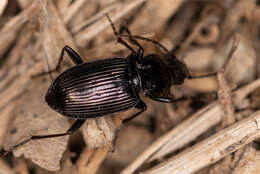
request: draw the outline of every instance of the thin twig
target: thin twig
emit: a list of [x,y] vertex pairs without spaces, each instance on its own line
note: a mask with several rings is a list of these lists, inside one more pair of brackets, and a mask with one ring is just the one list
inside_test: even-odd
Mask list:
[[222,122],[224,127],[229,125],[235,122],[235,116],[233,102],[232,104],[231,90],[226,81],[225,78],[224,74],[231,59],[234,53],[238,46],[239,41],[236,35],[234,35],[233,40],[232,47],[222,67],[219,71],[217,75],[217,77],[219,84],[220,90],[219,88],[218,94],[219,100],[224,110],[225,114],[223,118],[223,122]]

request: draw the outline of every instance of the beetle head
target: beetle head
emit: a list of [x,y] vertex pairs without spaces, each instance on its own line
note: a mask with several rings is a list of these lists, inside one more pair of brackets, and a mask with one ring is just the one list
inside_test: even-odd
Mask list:
[[165,59],[167,63],[168,70],[171,77],[171,85],[179,85],[183,84],[185,79],[188,77],[189,73],[187,66],[182,61],[178,60],[175,56],[171,55],[167,56],[166,55]]
[[168,69],[166,64],[160,59],[158,55],[153,54],[149,54],[142,59],[141,67],[139,70],[139,74],[141,81],[141,89],[144,95],[148,96],[149,98],[154,99],[159,97],[162,98],[167,97],[170,91],[171,83],[171,78],[169,72],[168,74]]

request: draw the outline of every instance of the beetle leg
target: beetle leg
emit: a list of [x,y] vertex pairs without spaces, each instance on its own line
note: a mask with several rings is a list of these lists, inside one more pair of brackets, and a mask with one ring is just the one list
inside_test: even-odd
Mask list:
[[118,134],[123,125],[124,124],[135,118],[145,111],[146,111],[147,107],[145,103],[141,100],[140,100],[136,106],[135,107],[135,108],[140,110],[140,111],[129,117],[123,120],[121,125],[117,128],[114,134],[113,145],[112,153],[113,152],[114,152],[115,147],[117,140]]
[[142,50],[142,53],[144,49],[143,48],[139,42],[132,37],[131,38],[132,35],[130,31],[125,25],[121,25],[122,30],[123,31],[121,32],[126,31],[129,36],[129,39],[131,43],[139,47],[139,50]]
[[[62,52],[66,51],[66,52],[69,56],[71,59],[75,64],[76,65],[83,63],[83,61],[77,52],[70,47],[71,46],[66,45],[63,49],[64,51]],[[62,55],[61,55],[62,57],[64,56]],[[63,52],[62,54],[64,54]]]
[[146,111],[147,107],[145,103],[141,100],[139,102],[135,107],[135,108],[140,110],[140,111],[129,117],[125,119],[124,119],[122,123],[124,124],[128,122],[136,117],[145,111]]
[[182,101],[187,99],[190,98],[185,96],[175,99],[174,98],[170,93],[167,97],[153,97],[149,96],[150,98],[156,101],[161,102],[170,103]]
[[69,56],[72,61],[77,65],[83,63],[83,61],[76,51],[71,48],[71,47],[66,45],[62,50],[57,64],[55,68],[52,70],[45,72],[40,73],[33,76],[34,77],[35,77],[48,74],[52,73],[58,70],[59,70],[61,64],[64,57],[64,53],[66,52]]
[[4,156],[21,146],[33,140],[45,139],[50,138],[59,137],[63,136],[70,135],[80,128],[84,123],[86,121],[82,119],[78,119],[67,131],[68,132],[58,134],[42,135],[34,135],[27,139],[10,148],[0,156]]
[[136,51],[126,42],[120,37],[120,35],[115,28],[113,23],[111,19],[108,14],[105,14],[113,30],[114,34],[117,38],[117,41],[123,45],[136,55],[137,55]]
[[[136,35],[131,35],[131,37],[136,39],[143,40],[148,42],[152,42],[151,43],[156,45],[160,47],[163,51],[166,51],[164,52],[168,55],[173,55],[171,56],[175,57],[173,53],[171,52],[164,46],[159,42],[155,40],[148,38]],[[129,35],[120,35],[123,37],[129,37]]]
[[122,32],[125,31],[126,31],[129,37],[130,42],[135,45],[139,47],[139,49],[137,53],[137,61],[140,62],[142,61],[143,55],[144,50],[140,43],[138,41],[131,37],[132,36],[130,31],[126,26],[122,25],[121,28],[122,28]]
[[188,75],[188,77],[186,78],[191,79],[195,79],[202,78],[206,78],[214,76],[217,76],[217,72],[212,72],[214,73],[210,73],[202,75],[194,76],[196,75]]

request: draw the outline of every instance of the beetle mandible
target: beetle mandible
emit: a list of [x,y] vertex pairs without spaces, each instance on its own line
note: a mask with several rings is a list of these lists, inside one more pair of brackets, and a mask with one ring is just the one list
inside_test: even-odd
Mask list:
[[[122,39],[116,30],[109,16],[105,15],[110,23],[119,43],[121,43],[132,52],[125,58],[121,57],[115,58],[108,58],[91,62],[83,62],[79,54],[67,45],[62,49],[58,63],[55,69],[42,74],[50,73],[58,70],[66,52],[75,64],[75,66],[66,70],[57,77],[48,89],[45,99],[48,105],[53,109],[63,115],[69,117],[77,119],[74,123],[65,133],[45,135],[36,135],[23,141],[7,150],[5,153],[6,154],[32,140],[64,136],[71,134],[81,127],[88,118],[91,118],[107,116],[115,113],[122,112],[134,107],[139,111],[121,122],[123,124],[131,120],[144,112],[147,108],[146,104],[140,99],[139,94],[141,93],[151,99],[156,101],[169,103],[181,100],[179,99],[174,99],[170,92],[171,85],[178,85],[183,84],[185,79],[190,79],[214,76],[215,72],[210,74],[199,76],[191,76],[185,64],[179,60],[158,42],[150,39],[138,36],[132,35],[128,28],[122,27],[129,35],[123,35],[129,37],[130,42],[138,47],[137,52],[126,42]],[[156,54],[143,55],[144,51],[143,48],[136,39],[148,41],[161,47],[168,55],[162,59]],[[117,134],[121,127],[116,130],[114,140],[116,140]]]

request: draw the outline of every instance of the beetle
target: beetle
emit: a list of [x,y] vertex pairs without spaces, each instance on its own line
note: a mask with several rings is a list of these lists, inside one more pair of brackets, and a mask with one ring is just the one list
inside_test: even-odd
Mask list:
[[[7,150],[5,154],[32,140],[56,137],[70,135],[82,126],[87,119],[106,116],[125,111],[133,107],[139,110],[139,111],[121,122],[123,124],[131,120],[144,112],[147,108],[146,104],[142,101],[139,95],[140,93],[149,98],[156,101],[170,103],[181,100],[173,97],[170,93],[170,89],[172,85],[178,85],[183,84],[185,79],[189,79],[205,77],[216,75],[216,73],[209,74],[202,76],[191,76],[185,64],[179,60],[158,42],[150,39],[133,35],[126,27],[122,27],[128,34],[130,42],[138,47],[137,53],[127,42],[122,39],[117,31],[108,15],[105,15],[110,23],[119,43],[121,43],[132,52],[126,57],[108,58],[91,62],[84,62],[77,52],[73,50],[70,46],[66,46],[62,49],[58,63],[55,69],[42,74],[51,73],[58,70],[66,52],[75,65],[62,73],[56,78],[49,88],[45,97],[47,104],[53,109],[59,113],[67,117],[75,118],[76,120],[72,126],[64,133],[45,135],[36,135],[23,141]],[[158,45],[168,54],[162,59],[158,54],[149,54],[144,56],[144,49],[136,39],[142,39]],[[121,127],[116,130],[114,140],[116,140],[117,134]]]

